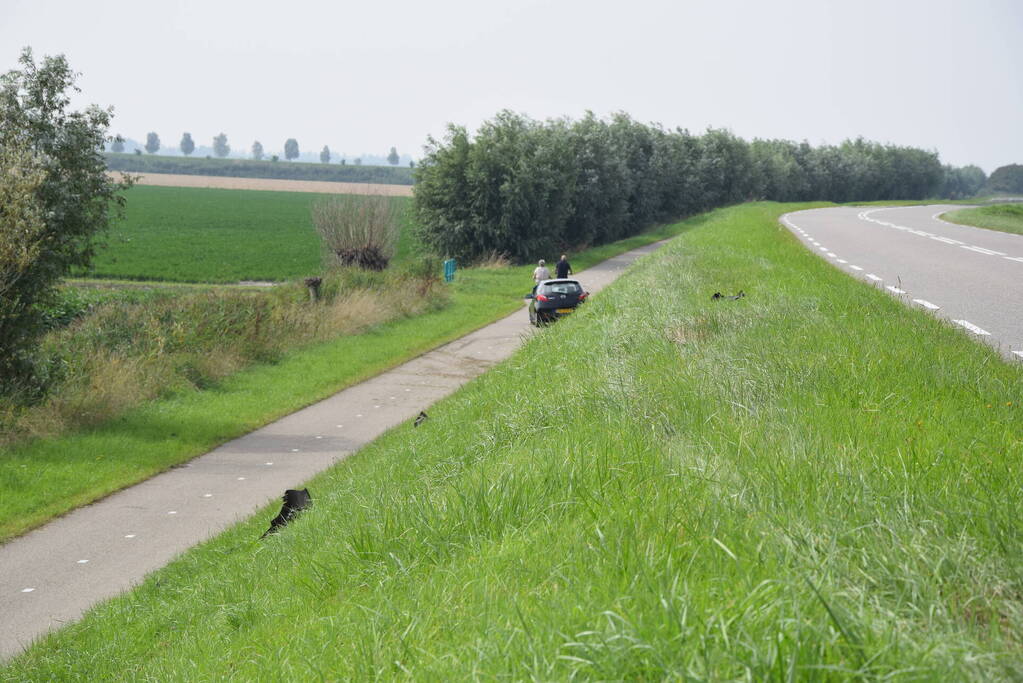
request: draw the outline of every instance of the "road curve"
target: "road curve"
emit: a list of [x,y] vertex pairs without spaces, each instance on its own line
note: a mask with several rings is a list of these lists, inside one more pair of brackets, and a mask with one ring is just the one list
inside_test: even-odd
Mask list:
[[[496,322],[218,448],[187,463],[76,511],[0,546],[0,611],[4,616],[0,634],[0,659],[15,654],[44,633],[78,619],[88,608],[131,587],[187,549],[227,528],[381,435],[386,430],[408,420],[513,353],[531,331],[526,310],[520,310]],[[594,294],[617,278],[628,264],[662,246],[661,242],[623,253],[575,275]],[[522,282],[523,294],[532,283]]]
[[940,219],[941,214],[962,206],[929,205],[906,207],[842,207],[808,210],[787,214],[780,220],[810,249],[837,267],[882,288],[910,305],[927,309],[995,347],[1008,359],[1023,360],[1023,236],[950,223]]

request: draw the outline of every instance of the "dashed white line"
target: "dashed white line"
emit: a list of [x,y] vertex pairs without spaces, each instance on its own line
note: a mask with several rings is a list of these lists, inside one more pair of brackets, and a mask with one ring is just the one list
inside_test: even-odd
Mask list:
[[136,538],[136,534],[126,534],[123,538],[130,539]]
[[1019,262],[1023,262],[1023,257],[1013,257],[1005,256],[1004,259]]
[[837,259],[837,262],[842,264],[846,264],[848,263],[847,260],[838,258],[840,259]]
[[241,477],[237,477],[237,481],[243,481],[247,478],[243,476]]
[[272,466],[274,463],[272,461],[268,461],[264,464],[267,466]]
[[836,258],[837,260],[837,254],[833,253],[835,252],[827,252],[827,256],[831,258]]
[[202,495],[205,498],[210,498],[214,495],[211,493],[206,493]]
[[36,588],[29,587],[22,589],[21,593],[29,593],[34,591],[35,589]]
[[818,246],[819,250],[827,252],[828,250],[828,248],[824,246]]
[[77,561],[77,564],[85,564],[89,562],[89,560],[87,559],[81,559]]
[[936,235],[931,235],[931,239],[948,244],[953,245],[963,245],[964,243],[960,241],[945,237]]
[[849,267],[852,269],[859,271],[861,271],[864,269],[863,268],[856,265],[850,265]]
[[892,292],[896,294],[904,294],[907,292],[906,291],[900,288],[893,286],[890,285],[885,288]]
[[980,247],[969,245],[963,246],[961,248],[973,251],[979,253],[987,255],[992,255],[1005,256],[1004,252],[1000,252]]
[[866,276],[867,278],[872,280],[873,281],[879,282],[883,280],[883,278],[879,277],[874,274],[870,273],[867,273]]
[[913,299],[913,302],[918,304],[930,310],[938,310],[940,307],[928,301],[921,299]]
[[294,448],[290,450],[292,451],[290,452],[296,453],[300,451],[300,449]]
[[177,513],[177,511],[176,510],[175,510],[168,511],[167,515],[176,515]]
[[981,336],[990,335],[990,333],[985,330],[966,320],[954,320],[955,323],[960,325],[973,333]]

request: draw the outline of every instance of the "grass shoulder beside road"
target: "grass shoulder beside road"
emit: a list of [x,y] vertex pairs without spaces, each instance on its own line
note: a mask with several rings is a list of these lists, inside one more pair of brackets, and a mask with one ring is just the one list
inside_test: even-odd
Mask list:
[[[347,336],[291,354],[276,364],[256,366],[230,376],[208,390],[181,392],[167,399],[152,401],[92,430],[0,449],[0,541],[16,536],[78,506],[84,505],[182,462],[446,342],[451,341],[523,306],[522,296],[530,290],[532,266],[460,269],[450,289],[450,302],[444,308],[374,327],[364,334]],[[573,265],[580,270],[616,254],[676,234],[678,226],[662,226],[648,233],[574,255]]]
[[[2,670],[11,679],[323,678],[696,679],[1009,679],[1023,676],[1019,636],[1023,629],[1023,533],[1017,511],[1023,507],[1022,371],[950,326],[842,273],[803,248],[776,220],[782,212],[808,206],[761,204],[725,209],[686,223],[681,237],[635,266],[577,315],[535,335],[517,355],[438,404],[421,428],[399,427],[309,483],[317,506],[265,543],[256,540],[275,510],[268,508],[150,576],[141,587],[92,610],[82,621],[44,639]],[[747,298],[712,302],[711,292],[742,289]]]
[[1017,234],[1023,234],[1023,203],[1004,203],[987,206],[959,210],[943,214],[941,218],[951,222],[993,230]]

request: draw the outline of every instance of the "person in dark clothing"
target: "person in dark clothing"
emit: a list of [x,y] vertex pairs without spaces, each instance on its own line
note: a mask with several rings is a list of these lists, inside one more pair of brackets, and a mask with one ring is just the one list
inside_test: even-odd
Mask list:
[[567,259],[566,255],[562,254],[560,259],[556,265],[556,277],[560,279],[566,278],[573,272]]

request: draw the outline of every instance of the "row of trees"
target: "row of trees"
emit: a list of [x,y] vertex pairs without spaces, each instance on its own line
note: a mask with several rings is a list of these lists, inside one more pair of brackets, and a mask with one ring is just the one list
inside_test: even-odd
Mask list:
[[[227,142],[227,136],[222,132],[213,138],[213,146],[214,154],[220,158],[228,157],[231,149]],[[284,150],[285,158],[290,161],[296,159],[300,156],[299,146],[296,138],[290,138],[285,141]],[[180,151],[187,157],[195,151],[195,144],[190,132],[184,132],[179,145]],[[156,132],[149,132],[144,147],[145,151],[150,154],[155,154],[161,147],[161,142],[159,136]],[[262,143],[258,140],[253,143],[251,150],[252,158],[261,161],[264,157],[264,149]],[[117,153],[123,153],[125,149],[124,139],[120,136],[116,136],[111,144],[111,151]],[[389,164],[396,165],[400,162],[400,157],[395,147],[391,147],[387,159]],[[322,163],[330,163],[332,157],[329,146],[325,145],[320,153],[320,159]],[[357,165],[361,165],[361,159],[357,158],[353,162]],[[341,159],[342,164],[346,163],[345,159]]]
[[471,260],[497,250],[522,261],[567,247],[605,243],[633,234],[653,223],[752,199],[787,201],[824,200],[835,201],[917,199],[948,193],[971,195],[983,184],[983,171],[975,167],[960,169],[942,166],[935,152],[858,140],[816,147],[786,140],[744,140],[723,129],[710,129],[701,135],[642,124],[622,112],[606,120],[590,114],[577,121],[562,119],[540,122],[506,110],[482,125],[474,138],[463,127],[451,125],[442,141],[430,138],[425,157],[418,167],[415,205],[422,238],[442,255]]

